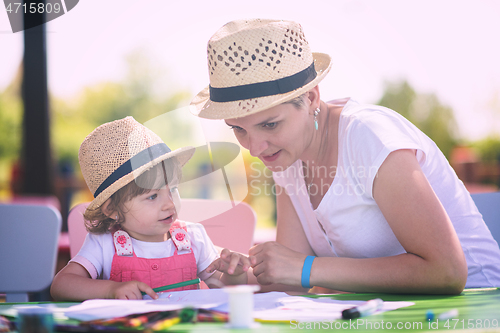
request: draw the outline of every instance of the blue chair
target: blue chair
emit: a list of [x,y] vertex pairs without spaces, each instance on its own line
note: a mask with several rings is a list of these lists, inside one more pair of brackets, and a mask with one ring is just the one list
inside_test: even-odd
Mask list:
[[485,222],[491,232],[494,239],[500,244],[500,192],[494,192],[490,193],[484,193],[470,194],[477,207],[479,211],[483,216]]
[[25,302],[29,301],[28,293],[39,292],[50,286],[55,273],[58,250],[58,241],[62,222],[60,213],[51,206],[8,204],[0,204],[0,293],[6,293],[6,302]]

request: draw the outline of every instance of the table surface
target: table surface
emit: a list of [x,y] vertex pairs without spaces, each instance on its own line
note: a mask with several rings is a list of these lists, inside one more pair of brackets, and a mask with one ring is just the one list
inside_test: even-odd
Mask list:
[[[467,289],[459,295],[454,296],[432,295],[382,294],[373,293],[355,294],[310,295],[310,297],[328,297],[339,300],[367,300],[379,297],[385,301],[405,301],[414,302],[415,305],[354,320],[342,320],[311,323],[298,322],[284,323],[260,323],[260,327],[247,330],[232,330],[224,329],[224,323],[197,323],[193,324],[185,323],[176,325],[168,331],[185,332],[218,332],[223,331],[232,332],[294,332],[301,330],[323,331],[328,329],[335,330],[340,329],[359,332],[385,331],[390,330],[409,332],[443,331],[466,332],[500,332],[500,289],[495,288]],[[431,309],[436,315],[452,309],[457,309],[459,313],[458,317],[445,321],[435,321],[430,322],[426,320],[426,312]],[[15,303],[0,303],[0,313],[13,307]],[[62,303],[54,302],[57,307],[67,307],[77,303]]]

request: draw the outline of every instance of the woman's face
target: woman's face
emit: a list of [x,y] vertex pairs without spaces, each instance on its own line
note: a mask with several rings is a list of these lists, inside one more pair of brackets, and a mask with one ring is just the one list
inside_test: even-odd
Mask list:
[[232,128],[236,137],[241,145],[250,151],[250,155],[260,158],[271,171],[276,172],[283,171],[296,161],[308,147],[311,142],[313,135],[313,124],[311,116],[308,112],[306,106],[298,110],[293,104],[285,103],[243,118],[231,119],[225,120],[226,124]]

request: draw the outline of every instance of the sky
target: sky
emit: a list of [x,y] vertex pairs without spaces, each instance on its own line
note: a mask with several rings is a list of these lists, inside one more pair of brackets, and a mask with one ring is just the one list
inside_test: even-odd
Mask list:
[[[138,50],[142,52],[157,75],[156,94],[170,94],[176,90],[188,90],[193,96],[209,84],[206,60],[206,44],[211,35],[227,22],[237,19],[266,18],[293,20],[300,23],[313,51],[331,54],[333,63],[331,71],[320,84],[321,97],[325,101],[349,96],[360,102],[375,103],[382,95],[385,83],[406,79],[419,93],[435,93],[441,102],[453,108],[461,136],[472,141],[500,131],[500,45],[498,41],[500,29],[500,1],[494,0],[354,0],[306,1],[260,0],[248,1],[220,0],[216,1],[128,0],[82,0],[71,11],[47,24],[47,41],[49,88],[52,94],[61,98],[73,98],[85,87],[105,81],[124,79],[127,55]],[[0,7],[0,91],[11,82],[22,58],[22,32],[12,34],[5,7]]]

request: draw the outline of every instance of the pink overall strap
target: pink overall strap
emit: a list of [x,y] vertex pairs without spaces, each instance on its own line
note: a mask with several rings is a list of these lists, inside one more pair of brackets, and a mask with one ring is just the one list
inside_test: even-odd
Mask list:
[[186,250],[191,250],[191,241],[187,233],[187,230],[185,222],[178,220],[173,223],[172,224],[169,230],[172,240],[175,245],[177,250],[179,251]]
[[126,232],[122,230],[118,230],[113,233],[113,239],[116,251],[117,256],[132,256],[133,254],[133,249],[131,239],[127,232]]

